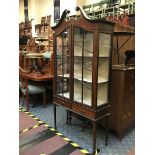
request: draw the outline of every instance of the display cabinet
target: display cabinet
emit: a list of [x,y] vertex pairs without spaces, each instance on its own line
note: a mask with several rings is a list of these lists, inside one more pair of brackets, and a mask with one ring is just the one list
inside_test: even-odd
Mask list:
[[[54,81],[54,93],[53,95],[55,127],[56,127],[56,105],[60,105],[77,114],[87,118],[91,120],[93,125],[93,153],[96,149],[96,122],[105,117],[107,121],[109,114],[110,98],[110,84],[111,62],[112,41],[113,29],[114,23],[103,20],[92,20],[88,18],[84,12],[80,7],[76,7],[76,11],[80,11],[80,16],[69,16],[69,10],[64,11],[60,20],[58,24],[52,28],[54,31]],[[106,144],[107,142],[107,133],[106,135]]]

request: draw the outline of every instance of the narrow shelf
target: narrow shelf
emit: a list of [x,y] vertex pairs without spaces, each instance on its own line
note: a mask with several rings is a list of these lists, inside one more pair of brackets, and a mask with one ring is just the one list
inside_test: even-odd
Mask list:
[[[88,76],[86,77],[87,76],[83,77],[83,81],[85,82],[92,83],[92,76]],[[98,79],[98,83],[104,83],[109,81],[107,79],[101,78],[99,77]],[[74,79],[76,79],[80,81],[82,81],[82,76],[80,74],[75,76],[74,74]]]
[[64,74],[62,77],[62,73],[61,75],[56,75],[59,77],[69,78],[69,74]]
[[[83,56],[84,57],[88,57],[92,58],[94,56],[92,55],[86,55],[88,56]],[[78,55],[74,55],[74,57],[83,57],[81,56],[83,55],[79,55],[76,53]],[[79,52],[79,54],[83,54],[81,53]]]
[[[74,98],[73,100],[78,102],[81,103],[82,103],[82,95],[83,97],[83,104],[85,104],[91,106],[92,92],[91,86],[90,88],[89,88],[84,85],[83,86],[83,95],[82,92],[82,87],[80,82],[76,80],[75,82],[74,80]],[[103,105],[103,104],[107,103],[107,91],[108,83],[101,83],[103,84],[99,84],[98,87],[98,91],[97,96],[98,94],[97,102],[97,106]]]
[[29,53],[25,55],[27,56],[25,57],[30,58],[43,58],[43,54],[41,53]]
[[[92,83],[92,77],[90,76],[86,76],[88,77],[83,77],[83,81],[85,82]],[[104,83],[108,82],[108,80],[104,78],[99,77],[98,80],[99,85],[100,83]],[[82,81],[82,76],[80,74],[76,74],[75,76],[74,74],[74,79],[79,80],[77,81]],[[58,77],[60,77],[69,78],[69,74],[65,74],[62,76],[63,75],[58,75]]]
[[57,94],[64,97],[69,98],[69,92],[65,93],[61,94],[63,93]]
[[[103,54],[101,55],[100,53],[99,58],[110,58],[110,56],[108,55]],[[93,55],[84,55],[83,57],[93,58]],[[74,55],[74,57],[78,57],[81,58],[83,56],[81,55]],[[76,52],[76,54],[77,54],[77,53]]]
[[[83,104],[86,105],[91,106],[91,99],[88,95],[88,97],[84,97],[83,100]],[[98,98],[97,106],[103,105],[107,103],[107,101],[105,100],[99,100]],[[77,93],[77,96],[74,96],[74,101],[81,103],[82,103],[82,100],[81,100],[79,95]]]

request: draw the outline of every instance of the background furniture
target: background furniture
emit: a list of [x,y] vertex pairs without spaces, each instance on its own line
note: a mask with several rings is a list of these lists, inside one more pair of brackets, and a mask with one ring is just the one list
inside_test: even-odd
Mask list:
[[[109,102],[110,79],[111,59],[112,43],[113,23],[103,20],[93,20],[89,19],[81,8],[77,7],[76,9],[82,13],[77,17],[68,17],[69,10],[65,10],[59,22],[53,29],[55,31],[54,36],[54,68],[54,87],[53,104],[60,105],[78,114],[91,120],[93,125],[93,153],[96,149],[96,122],[105,117],[107,122],[109,113],[110,100]],[[55,128],[56,126],[56,106],[54,105],[54,116]],[[107,135],[106,133],[105,143],[107,144]]]
[[135,1],[133,0],[126,0],[122,5],[120,0],[101,0],[100,2],[88,5],[83,6],[83,8],[86,13],[90,18],[95,19],[104,19],[114,21],[120,23],[122,23],[126,25],[130,25],[132,23],[127,21],[129,21],[128,17],[135,14]]
[[126,58],[126,53],[125,55],[126,51],[132,51],[131,52],[135,50],[135,28],[130,26],[121,24],[119,23],[115,23],[114,26],[113,44],[112,61],[112,65],[123,64],[125,64]]
[[109,127],[114,130],[117,136],[121,138],[128,129],[134,125],[135,119],[135,67],[133,66],[118,65],[114,65],[112,69],[112,76],[111,99],[111,114],[109,122]]
[[24,22],[19,23],[19,33],[22,37],[23,35],[26,36],[31,36],[32,32],[32,20],[28,21],[24,23]]
[[19,82],[20,89],[22,93],[22,97],[23,103],[24,105],[24,96],[26,96],[26,108],[28,112],[29,110],[29,95],[36,94],[34,95],[39,94],[43,94],[43,104],[45,108],[46,102],[46,91],[45,87],[37,84],[38,83],[29,82],[27,75],[28,73],[20,67],[19,68],[19,78],[20,84]]
[[[117,52],[117,58],[118,56],[117,60],[117,64],[123,64],[126,62],[124,61],[126,58],[125,51],[126,53],[125,49],[122,51],[121,47],[122,48],[125,46],[126,46],[126,47],[124,48],[129,49],[130,48],[131,49],[132,47],[128,45],[128,44],[128,40],[130,44],[132,40],[132,36],[134,36],[134,32],[125,32],[121,31],[119,32],[114,32],[114,36],[116,36],[116,46],[114,47],[115,49],[116,54]],[[131,50],[128,50],[128,52],[129,54]],[[121,61],[120,63],[120,58],[121,59],[124,59],[122,60]],[[128,46],[127,46],[126,45],[127,44]]]

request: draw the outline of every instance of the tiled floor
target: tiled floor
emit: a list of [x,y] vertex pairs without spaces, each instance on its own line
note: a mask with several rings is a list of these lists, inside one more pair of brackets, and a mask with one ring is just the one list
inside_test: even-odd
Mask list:
[[[82,122],[78,120],[75,118],[72,119],[72,125],[66,125],[66,110],[62,107],[58,106],[60,107],[57,107],[57,130],[70,139],[78,144],[83,148],[87,149],[90,152],[92,152],[92,128],[90,127],[86,127],[85,131],[83,133],[81,129]],[[110,131],[108,146],[105,146],[104,143],[105,140],[104,129],[100,127],[97,130],[97,148],[101,149],[99,155],[128,155],[131,150],[133,150],[135,146],[135,130],[133,129],[127,134],[125,135],[121,141],[113,134]],[[32,109],[30,105],[30,112],[31,112],[40,119],[47,123],[51,126],[54,126],[53,115],[53,105],[51,104],[47,104],[49,105],[45,108],[44,109],[42,105],[36,105],[36,107]]]

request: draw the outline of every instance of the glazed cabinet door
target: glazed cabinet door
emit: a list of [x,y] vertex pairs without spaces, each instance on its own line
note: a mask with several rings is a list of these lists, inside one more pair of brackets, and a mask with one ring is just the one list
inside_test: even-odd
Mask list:
[[56,37],[56,95],[67,98],[70,98],[70,89],[69,85],[70,81],[70,52],[69,33],[69,28],[67,28],[61,33],[57,36]]
[[92,105],[92,72],[93,48],[93,32],[90,32],[83,29],[75,26],[74,28],[73,26],[73,38],[74,42],[73,46],[74,52],[73,56],[74,58],[74,89],[73,100],[82,104],[90,106]]

